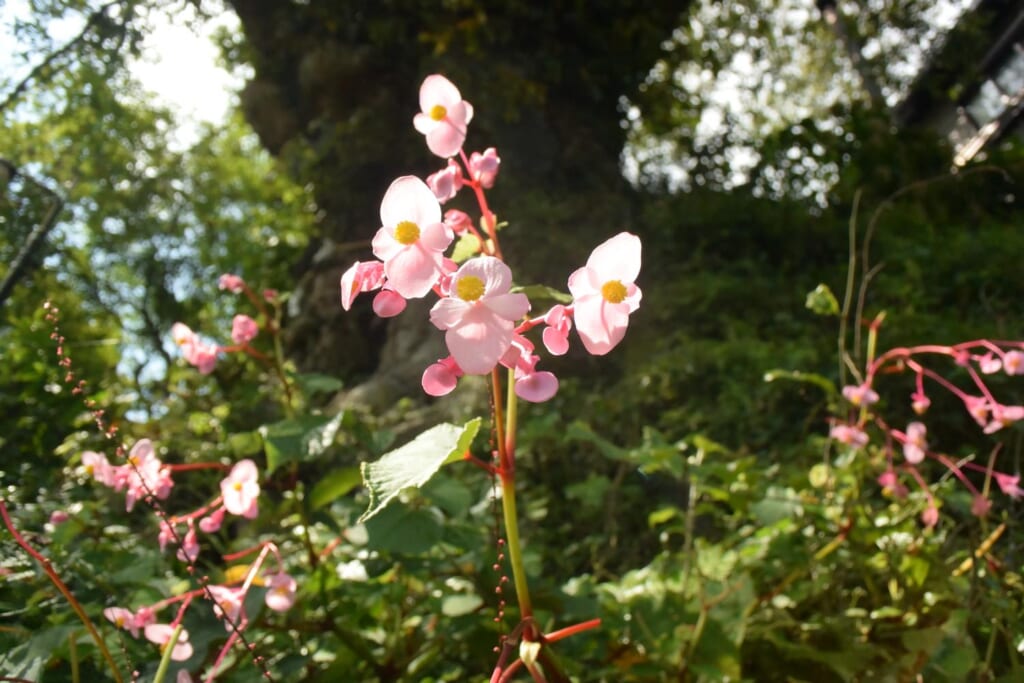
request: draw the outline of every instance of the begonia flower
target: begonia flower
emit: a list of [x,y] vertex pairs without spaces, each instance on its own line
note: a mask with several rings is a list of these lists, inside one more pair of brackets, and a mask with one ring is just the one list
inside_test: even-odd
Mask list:
[[1003,357],[1003,368],[1007,375],[1017,375],[1024,374],[1024,353],[1016,350],[1012,350],[1005,353]]
[[530,304],[525,294],[509,292],[512,282],[511,272],[507,265],[495,257],[480,256],[471,259],[461,266],[451,280],[450,295],[438,301],[430,311],[431,322],[440,329],[446,331],[445,342],[454,360],[465,374],[486,374],[492,370],[511,345],[515,320],[522,318],[529,310]]
[[881,474],[878,478],[877,481],[884,490],[897,498],[902,499],[906,497],[908,493],[907,488],[900,483],[897,473],[893,469],[889,469]]
[[344,310],[349,311],[358,293],[379,289],[385,281],[384,270],[384,265],[381,261],[361,262],[357,261],[343,274],[340,281],[341,295],[341,302]]
[[918,415],[923,415],[929,408],[931,403],[930,399],[922,392],[914,392],[911,396],[912,402],[911,406],[914,412]]
[[259,476],[255,463],[249,459],[244,459],[236,463],[227,477],[221,481],[220,486],[225,508],[229,513],[252,519],[258,515],[258,497],[260,493]]
[[538,403],[546,401],[553,397],[557,392],[559,384],[556,376],[550,372],[536,370],[536,365],[539,360],[539,356],[533,354],[534,345],[522,335],[515,334],[509,348],[500,360],[502,365],[514,370],[514,392],[520,398],[529,402]]
[[434,194],[439,203],[443,204],[454,197],[463,186],[463,179],[461,166],[453,159],[449,159],[446,168],[428,176],[425,182]]
[[1020,475],[1011,475],[993,471],[992,475],[1002,492],[1012,498],[1016,499],[1024,497],[1024,490],[1019,485],[1020,479]]
[[382,201],[380,212],[382,224],[372,241],[373,253],[384,262],[384,272],[392,289],[405,298],[420,298],[431,290],[442,270],[442,253],[454,238],[451,229],[442,222],[440,206],[430,189],[420,179],[413,176],[405,176],[395,180],[388,189]]
[[922,523],[928,528],[932,528],[936,526],[939,520],[939,511],[937,507],[933,505],[929,505],[921,514]]
[[624,232],[611,238],[594,249],[585,266],[575,271],[568,280],[568,286],[574,298],[574,317],[577,331],[588,352],[595,355],[604,355],[613,349],[623,338],[627,328],[629,315],[638,308],[642,295],[641,291],[634,283],[641,267],[641,242],[637,236]]
[[868,435],[862,430],[854,425],[842,424],[836,424],[831,427],[830,432],[830,437],[844,444],[857,448],[865,446],[868,442]]
[[258,323],[252,317],[242,314],[238,314],[233,317],[231,337],[236,344],[246,344],[258,335],[259,329]]
[[850,385],[844,386],[842,390],[842,394],[853,406],[860,407],[871,405],[875,403],[879,400],[879,396],[868,384],[863,384],[858,386]]
[[982,431],[987,434],[992,434],[1021,420],[1024,419],[1024,406],[1007,406],[997,403],[991,406],[991,418],[989,422]]
[[450,227],[455,234],[460,234],[467,231],[472,225],[472,220],[469,215],[462,211],[457,209],[450,209],[444,213],[443,222]]
[[179,560],[188,564],[194,563],[198,557],[200,550],[196,532],[191,523],[177,551],[176,555]]
[[218,285],[221,290],[227,290],[233,293],[239,293],[243,291],[244,287],[244,282],[242,278],[236,275],[230,274],[222,274],[218,281]]
[[231,630],[233,625],[238,625],[244,604],[245,595],[240,588],[217,585],[207,587],[213,599],[214,603],[213,612],[218,619],[226,619],[229,623],[224,624],[226,629]]
[[462,147],[466,137],[467,127],[473,116],[473,107],[463,99],[457,87],[443,76],[434,74],[427,77],[420,86],[419,97],[421,112],[415,115],[413,121],[415,129],[426,136],[427,145],[431,152],[443,158],[448,158],[457,154]]
[[82,464],[87,474],[91,476],[97,481],[107,486],[113,487],[115,485],[113,468],[104,454],[91,451],[85,451],[82,455]]
[[989,352],[978,358],[979,368],[983,374],[992,374],[997,372],[1002,369],[1003,365],[1002,360],[997,356],[991,352]]
[[140,439],[133,446],[128,455],[128,463],[119,468],[119,473],[115,476],[120,483],[127,488],[126,497],[126,504],[128,512],[132,509],[136,501],[152,494],[160,499],[166,499],[173,485],[169,469],[156,457],[152,442],[148,439]]
[[[144,632],[146,639],[160,646],[161,652],[166,648],[176,627],[166,624],[152,624],[145,627]],[[193,653],[193,648],[189,641],[189,635],[186,629],[182,629],[179,634],[170,658],[175,661],[184,661],[189,659]]]
[[139,630],[135,625],[134,613],[125,608],[117,607],[111,607],[103,610],[104,617],[114,624],[117,628],[130,631],[135,638],[139,636]]
[[491,188],[495,181],[500,165],[500,160],[494,147],[486,149],[483,153],[473,152],[470,157],[469,162],[469,169],[471,178],[479,183],[483,188]]
[[297,583],[294,578],[285,573],[277,573],[270,577],[268,583],[268,588],[265,599],[265,603],[270,609],[281,612],[286,611],[292,607],[296,599],[296,595]]
[[984,397],[966,396],[963,399],[965,407],[974,420],[982,427],[987,426],[988,421],[988,417],[990,410],[988,401]]
[[981,494],[976,494],[972,500],[971,509],[972,514],[978,517],[983,517],[988,514],[992,504],[990,500]]
[[903,447],[904,456],[909,463],[913,464],[917,464],[923,461],[925,457],[927,448],[927,443],[925,439],[927,428],[922,422],[913,422],[908,425],[905,436]]
[[572,318],[566,307],[560,304],[552,307],[544,317],[546,326],[542,334],[542,340],[546,348],[552,355],[559,356],[564,355],[569,349],[568,335],[572,327]]
[[171,328],[172,340],[181,348],[183,356],[188,363],[194,366],[203,374],[209,374],[215,366],[220,349],[218,346],[206,343],[187,326],[177,321]]
[[202,518],[199,523],[199,528],[205,533],[214,533],[219,530],[223,522],[226,511],[225,507],[219,507],[209,515]]

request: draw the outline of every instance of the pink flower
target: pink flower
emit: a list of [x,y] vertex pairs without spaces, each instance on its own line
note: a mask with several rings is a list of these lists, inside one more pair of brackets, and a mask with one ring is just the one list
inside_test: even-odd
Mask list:
[[380,318],[387,318],[397,316],[405,309],[407,304],[406,299],[396,292],[392,290],[389,286],[385,286],[374,298],[372,305],[374,311]]
[[419,94],[421,113],[416,114],[413,120],[415,129],[426,136],[427,145],[431,152],[443,158],[451,157],[459,152],[465,140],[467,127],[473,117],[473,107],[467,102],[463,100],[459,91],[449,80],[440,75],[430,75],[422,83]]
[[105,455],[91,451],[85,451],[82,455],[82,464],[87,474],[92,476],[97,481],[112,488],[115,484],[115,475],[114,470],[108,461]]
[[922,523],[928,528],[932,528],[936,526],[939,520],[939,509],[933,505],[929,505],[921,514]]
[[236,275],[230,274],[222,274],[218,281],[218,285],[221,290],[227,290],[233,293],[240,293],[244,288],[244,282],[242,278]]
[[1020,475],[1011,475],[993,471],[992,475],[1002,492],[1014,499],[1021,498],[1024,494],[1024,490],[1019,485]]
[[232,624],[238,625],[243,608],[245,595],[240,588],[235,588],[219,585],[212,585],[208,589],[214,601],[213,612],[218,619],[225,619],[229,622],[224,627],[231,631]]
[[51,513],[49,519],[49,523],[52,525],[58,525],[63,523],[69,520],[70,518],[69,514],[63,510],[56,510]]
[[363,262],[357,261],[341,276],[341,302],[344,310],[349,311],[356,296],[360,293],[379,289],[385,281],[384,270],[384,265],[381,261]]
[[893,469],[889,469],[878,477],[877,481],[882,488],[897,498],[902,499],[906,497],[908,493],[907,488],[900,483],[897,473]]
[[270,577],[268,588],[265,599],[265,603],[270,609],[281,612],[286,611],[291,608],[295,601],[296,595],[297,584],[294,578],[285,573],[278,573]]
[[992,505],[991,501],[981,494],[978,494],[973,497],[971,508],[971,513],[978,517],[983,517],[987,515]]
[[491,188],[495,181],[500,165],[500,159],[497,155],[495,148],[491,147],[486,149],[483,154],[476,152],[472,153],[469,160],[469,168],[471,177],[480,184],[483,188]]
[[233,341],[237,344],[246,344],[258,335],[259,330],[259,326],[255,320],[248,316],[243,314],[237,314],[233,319],[231,336]]
[[176,555],[179,560],[188,564],[194,563],[198,557],[200,550],[195,529],[190,524],[188,530],[182,541],[181,545],[178,549]]
[[460,234],[467,231],[472,224],[472,221],[468,214],[460,210],[454,209],[450,209],[444,213],[444,223],[456,234]]
[[263,290],[262,295],[265,301],[269,303],[273,303],[277,300],[279,296],[279,292],[275,289],[271,288],[267,288]]
[[585,267],[576,270],[568,279],[568,286],[574,298],[574,317],[578,333],[589,353],[596,355],[604,355],[613,349],[623,338],[627,328],[629,315],[638,308],[642,295],[640,289],[633,283],[641,267],[641,243],[637,236],[624,232],[611,238],[593,250]]
[[858,448],[865,446],[868,442],[868,437],[866,433],[856,426],[845,424],[836,424],[831,427],[830,432],[830,437],[844,444]]
[[372,240],[373,254],[384,262],[384,272],[392,288],[405,299],[422,297],[431,290],[442,270],[442,253],[454,238],[452,231],[441,220],[441,209],[431,190],[419,179],[413,176],[405,176],[395,180],[388,189],[382,201],[380,212],[382,226]]
[[879,399],[879,395],[871,389],[869,385],[865,384],[858,386],[849,385],[844,387],[842,391],[843,396],[853,405],[857,407],[866,406],[876,403]]
[[464,374],[450,356],[427,367],[422,375],[421,382],[424,392],[431,396],[438,397],[446,395],[456,388],[458,378]]
[[539,356],[533,354],[534,346],[530,341],[521,335],[513,335],[512,343],[500,362],[505,366],[514,370],[515,383],[514,390],[517,396],[526,401],[536,403],[547,401],[557,393],[559,384],[555,375],[549,372],[536,370],[536,365],[539,360]]
[[1003,368],[1008,375],[1017,375],[1024,374],[1024,353],[1014,350],[1012,350],[1005,353],[1003,357]]
[[969,413],[978,424],[983,427],[987,425],[989,412],[990,409],[987,400],[982,397],[966,396],[963,399],[965,406]]
[[501,260],[490,256],[479,256],[464,263],[452,278],[449,296],[438,301],[430,311],[431,322],[440,329],[446,331],[445,340],[453,359],[465,374],[486,374],[492,370],[511,345],[515,321],[524,316],[530,307],[527,297],[520,293],[509,293],[512,282],[511,270]]
[[438,201],[442,204],[455,197],[457,193],[463,186],[463,179],[461,167],[455,160],[449,158],[447,167],[427,177],[426,182]]
[[226,511],[224,507],[219,507],[209,515],[201,519],[199,523],[199,529],[205,533],[214,533],[219,530],[222,524]]
[[139,630],[134,625],[134,615],[130,610],[119,607],[111,607],[103,610],[104,617],[114,624],[117,628],[128,630],[132,633],[133,637],[138,637]]
[[913,422],[908,425],[903,446],[904,455],[907,461],[912,464],[918,464],[924,460],[927,448],[927,443],[925,439],[927,428],[922,422]]
[[990,434],[996,432],[1024,418],[1024,406],[1007,406],[996,403],[991,408],[991,421],[984,427],[983,433]]
[[987,374],[992,374],[997,372],[1002,369],[1002,360],[991,352],[989,352],[978,358],[979,367],[982,373]]
[[921,390],[911,395],[913,411],[919,416],[924,414],[930,406],[931,401]]
[[149,495],[153,495],[161,499],[166,499],[173,485],[170,472],[155,455],[152,443],[149,439],[140,439],[133,446],[129,453],[127,464],[118,468],[119,472],[115,476],[122,486],[127,486],[126,499],[127,510],[131,511],[136,501]]
[[187,326],[177,321],[172,327],[171,334],[174,341],[182,350],[183,356],[188,363],[196,367],[203,374],[209,374],[215,366],[220,349],[218,346],[205,343]]
[[[144,632],[146,639],[160,646],[161,652],[165,650],[176,627],[166,624],[152,624],[145,627]],[[174,648],[172,652],[171,659],[177,661],[184,661],[190,658],[193,653],[192,645],[188,642],[189,638],[187,630],[182,629],[179,634]]]
[[542,340],[546,348],[552,355],[559,356],[563,355],[569,350],[568,335],[572,325],[572,316],[564,305],[554,305],[545,316],[544,321],[547,326],[542,333]]
[[244,459],[236,464],[226,478],[220,482],[220,486],[225,508],[232,514],[252,519],[258,515],[258,498],[260,491],[258,472],[255,463],[249,459]]

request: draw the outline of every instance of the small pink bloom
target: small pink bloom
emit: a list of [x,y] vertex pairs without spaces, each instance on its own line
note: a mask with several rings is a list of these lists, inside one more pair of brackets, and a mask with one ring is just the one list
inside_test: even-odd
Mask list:
[[[166,648],[176,627],[166,624],[152,624],[145,627],[144,632],[146,639],[160,646],[161,652]],[[189,642],[189,636],[187,630],[182,629],[179,634],[173,651],[172,652],[171,659],[175,661],[184,661],[190,658],[193,654],[193,650],[192,646]]]
[[922,422],[913,422],[908,425],[903,446],[904,455],[907,461],[912,464],[918,464],[924,460],[927,448],[927,443],[925,439],[927,428]]
[[49,519],[49,523],[53,525],[58,525],[63,523],[67,521],[71,518],[66,511],[62,510],[56,510],[51,513]]
[[244,282],[242,278],[236,275],[230,274],[222,274],[218,281],[218,285],[221,290],[227,290],[233,293],[239,293],[243,291],[244,287]]
[[97,481],[107,486],[113,487],[115,485],[114,476],[114,471],[107,459],[105,455],[91,451],[85,451],[82,455],[82,463],[86,473],[90,475]]
[[405,309],[407,304],[406,299],[399,294],[388,287],[384,287],[374,298],[372,305],[373,310],[379,317],[384,318],[394,317],[401,313]]
[[542,340],[546,348],[552,355],[559,356],[564,355],[569,349],[568,335],[572,325],[572,318],[566,307],[562,305],[554,305],[545,316],[544,321],[547,326],[542,333]]
[[194,563],[198,557],[200,550],[195,529],[190,525],[182,541],[182,545],[178,548],[176,555],[179,560],[188,564]]
[[161,551],[165,550],[167,544],[176,542],[178,537],[175,526],[164,519],[159,522],[158,541]]
[[529,311],[530,305],[526,295],[519,293],[509,293],[512,282],[511,271],[501,260],[490,256],[482,256],[467,260],[452,278],[449,296],[438,301],[430,311],[431,322],[440,329],[446,331],[445,340],[452,357],[465,374],[486,374],[492,370],[511,345],[514,323]]
[[259,329],[258,323],[252,318],[243,314],[237,314],[233,319],[231,336],[233,341],[237,344],[246,344],[258,335]]
[[994,404],[991,408],[991,419],[988,425],[983,429],[984,433],[989,434],[996,432],[1024,418],[1024,406],[1006,406],[999,404]]
[[641,267],[641,243],[637,236],[624,232],[611,238],[594,249],[585,266],[575,271],[569,278],[568,286],[574,298],[574,317],[578,333],[589,353],[596,355],[604,355],[613,349],[623,338],[627,328],[629,315],[638,308],[642,295],[641,291],[634,283]]
[[263,290],[262,295],[264,299],[267,303],[274,303],[278,299],[279,295],[278,290],[272,288],[268,288]]
[[181,346],[189,345],[195,343],[196,339],[195,333],[186,325],[180,322],[177,322],[172,325],[171,332],[172,339],[176,345]]
[[227,619],[228,623],[224,627],[231,631],[233,624],[238,625],[242,614],[245,596],[241,589],[218,585],[212,585],[208,589],[214,600],[213,612],[218,619]]
[[416,114],[413,120],[414,126],[418,132],[425,135],[427,144],[431,152],[443,158],[451,157],[459,152],[465,140],[467,127],[473,117],[473,109],[469,102],[464,101],[458,89],[447,79],[440,75],[430,75],[422,83],[419,94],[421,113]]
[[179,322],[173,325],[171,330],[172,338],[176,344],[181,348],[183,356],[188,363],[196,367],[203,374],[209,374],[215,366],[218,354],[220,350],[218,346],[204,343],[189,327]]
[[830,437],[840,442],[853,447],[858,448],[865,446],[868,442],[868,437],[866,433],[856,426],[845,424],[836,424],[831,427],[830,432]]
[[843,396],[853,405],[857,407],[866,406],[876,403],[879,399],[878,394],[867,384],[857,386],[849,385],[844,387],[842,391]]
[[974,496],[971,507],[971,513],[978,517],[983,517],[988,514],[991,507],[991,501],[981,494],[978,494]]
[[279,573],[269,577],[268,588],[265,599],[265,603],[270,609],[281,612],[286,611],[292,607],[296,598],[296,594],[297,584],[294,578],[285,573]]
[[928,528],[934,528],[937,524],[939,520],[939,509],[933,505],[929,505],[921,514],[922,523]]
[[464,374],[450,356],[427,367],[422,376],[421,382],[424,392],[431,396],[438,397],[446,395],[456,388],[458,378]]
[[916,392],[911,395],[913,411],[919,416],[924,414],[930,406],[931,400],[922,392]]
[[987,374],[992,374],[997,372],[1002,369],[1002,360],[991,352],[989,352],[978,358],[979,367],[982,373]]
[[537,403],[546,401],[553,397],[557,392],[559,384],[555,375],[549,372],[536,370],[536,365],[539,360],[539,356],[533,354],[534,345],[522,335],[515,334],[509,348],[500,360],[501,364],[513,370],[515,379],[514,390],[518,397],[529,402]]
[[1012,350],[1005,353],[1003,357],[1003,368],[1008,375],[1017,375],[1024,374],[1024,353],[1016,350]]
[[236,464],[226,478],[220,482],[220,486],[225,508],[232,514],[252,519],[258,515],[258,498],[260,491],[258,471],[254,462],[249,459],[244,459]]
[[226,511],[224,507],[219,507],[209,515],[201,519],[199,523],[199,529],[205,533],[214,533],[219,530],[222,524]]
[[127,510],[131,511],[135,502],[151,494],[160,499],[166,499],[173,485],[169,469],[156,457],[152,443],[149,439],[140,439],[133,446],[128,455],[128,463],[118,468],[120,472],[114,476],[127,487],[126,498]]
[[426,182],[438,201],[442,204],[455,197],[457,193],[463,186],[463,179],[461,167],[455,160],[449,159],[446,168],[428,176]]
[[981,426],[986,426],[988,422],[989,406],[987,400],[982,397],[965,396],[963,399],[965,407],[974,420]]
[[[139,629],[143,629],[147,626],[156,622],[156,614],[152,608],[147,606],[142,606],[134,613],[134,624]],[[138,635],[133,633],[136,637]]]
[[1012,498],[1017,499],[1024,496],[1024,490],[1019,485],[1020,475],[1011,475],[993,471],[992,475],[1002,492]]
[[469,160],[469,168],[471,177],[480,184],[483,188],[491,188],[495,181],[500,165],[500,160],[494,147],[486,149],[483,154],[476,152],[472,153]]
[[130,631],[134,637],[138,637],[139,631],[135,624],[134,614],[130,610],[119,607],[111,607],[103,610],[104,617],[114,624],[117,628]]
[[384,272],[392,288],[406,299],[423,297],[433,287],[442,271],[442,254],[454,238],[451,229],[441,221],[441,209],[431,190],[420,179],[413,176],[404,176],[395,180],[388,189],[382,201],[380,212],[382,224],[372,241],[373,253],[384,262]]
[[468,214],[460,210],[454,209],[450,209],[444,213],[443,222],[456,234],[460,234],[467,231],[472,224],[472,221]]
[[905,498],[908,493],[907,488],[900,483],[897,473],[894,470],[890,469],[878,477],[877,481],[882,488],[890,493],[895,497],[901,499]]
[[341,302],[344,310],[349,311],[358,293],[371,291],[380,288],[385,281],[384,270],[384,265],[381,261],[363,262],[357,261],[341,276]]

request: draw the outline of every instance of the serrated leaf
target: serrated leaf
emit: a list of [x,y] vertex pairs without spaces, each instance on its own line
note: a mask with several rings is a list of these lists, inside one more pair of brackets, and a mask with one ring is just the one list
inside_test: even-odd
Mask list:
[[360,469],[356,467],[347,467],[332,472],[318,482],[313,488],[308,498],[310,509],[315,511],[321,508],[347,493],[357,486],[361,481]]
[[376,515],[404,488],[423,486],[445,463],[460,459],[469,447],[479,428],[482,419],[474,418],[461,427],[447,423],[440,424],[424,432],[405,445],[384,455],[375,462],[361,464],[361,470],[364,483],[370,495],[369,507],[357,521],[362,523]]
[[267,458],[267,474],[271,473],[282,464],[295,461],[301,461],[320,455],[333,443],[344,414],[340,413],[334,417],[311,415],[262,426],[258,430],[262,438]]
[[523,293],[532,301],[545,299],[554,301],[563,304],[571,304],[574,298],[569,294],[545,285],[535,284],[523,286],[514,287],[509,291]]

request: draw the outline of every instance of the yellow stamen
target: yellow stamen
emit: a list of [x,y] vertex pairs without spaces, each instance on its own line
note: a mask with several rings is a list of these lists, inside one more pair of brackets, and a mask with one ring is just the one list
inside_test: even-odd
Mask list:
[[603,284],[601,289],[601,293],[604,299],[610,303],[617,304],[622,302],[625,298],[627,294],[627,288],[618,280],[611,280]]
[[241,491],[243,487],[242,488],[242,483],[238,482],[235,482],[233,486],[234,490],[239,491]]
[[484,294],[485,288],[484,282],[478,277],[471,275],[465,275],[459,279],[456,288],[456,293],[458,297],[466,301],[476,301]]
[[410,245],[416,242],[420,236],[420,230],[416,223],[409,221],[401,221],[395,228],[394,235],[396,240],[403,245]]
[[429,113],[430,118],[436,121],[441,121],[445,119],[447,115],[447,111],[445,107],[441,105],[434,105],[431,109]]

